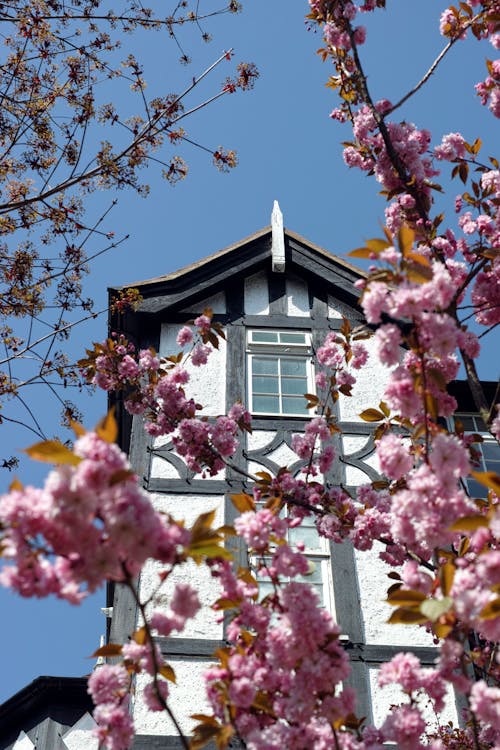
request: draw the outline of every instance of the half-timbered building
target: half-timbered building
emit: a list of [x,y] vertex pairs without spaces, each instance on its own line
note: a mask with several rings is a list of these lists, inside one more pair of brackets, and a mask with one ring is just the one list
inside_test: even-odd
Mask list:
[[[141,348],[152,346],[162,357],[177,353],[176,338],[179,328],[209,306],[226,335],[203,368],[192,368],[188,394],[203,406],[202,415],[211,418],[225,413],[237,401],[244,403],[252,414],[253,432],[243,436],[233,466],[212,477],[196,475],[189,469],[168,438],[152,439],[145,433],[140,416],[130,416],[116,401],[120,446],[129,453],[132,466],[156,507],[190,524],[202,513],[215,508],[218,523],[232,523],[235,511],[229,495],[252,487],[246,475],[261,471],[275,473],[282,465],[297,473],[303,465],[291,449],[292,436],[303,431],[310,414],[302,394],[314,392],[315,353],[328,331],[339,330],[346,317],[353,327],[364,325],[356,282],[364,276],[362,271],[284,227],[279,207],[275,204],[270,227],[176,272],[130,285],[139,288],[142,299],[137,311],[111,317],[110,329],[123,334]],[[435,643],[425,630],[412,626],[396,626],[386,623],[391,610],[386,600],[388,570],[375,549],[358,554],[349,543],[334,544],[318,536],[312,522],[299,530],[313,565],[308,582],[314,585],[322,603],[340,624],[352,663],[351,682],[358,694],[357,714],[378,725],[399,696],[394,689],[377,687],[378,667],[400,650],[414,651],[424,664],[433,665],[436,655]],[[198,589],[202,608],[179,636],[159,640],[162,651],[175,670],[178,683],[169,690],[172,707],[187,736],[193,725],[189,715],[206,711],[202,673],[216,650],[225,640],[225,627],[210,608],[218,591],[206,568],[184,565],[180,574]],[[378,404],[391,372],[372,358],[359,373],[352,397],[338,400],[336,417],[341,430],[336,439],[337,458],[325,481],[351,489],[379,478],[371,425],[359,417],[360,411]],[[138,678],[133,706],[137,733],[134,750],[172,749],[182,747],[175,730],[166,715],[149,712],[141,699],[141,682]],[[128,591],[119,585],[110,585],[107,592],[108,638],[111,643],[125,643],[139,624],[138,610]],[[8,744],[0,742],[0,750],[52,750],[52,746],[33,742],[39,724],[31,718],[14,726],[30,729],[16,738],[12,724]],[[67,741],[56,748],[77,750],[91,730],[92,722],[83,705],[81,728],[73,713],[65,726]],[[149,563],[138,580],[141,598],[154,587],[155,564]],[[456,721],[461,709],[451,692],[443,719]],[[475,420],[465,387],[455,386],[468,418]],[[241,545],[232,549],[237,563],[247,563],[247,551]],[[22,690],[11,706],[24,706],[27,699]],[[121,289],[110,288],[112,299]],[[72,724],[79,730],[69,734]]]
[[[225,340],[203,368],[192,368],[189,394],[204,406],[202,414],[210,418],[223,414],[236,400],[245,403],[252,414],[253,433],[243,436],[234,467],[209,478],[195,475],[177,454],[170,440],[147,438],[140,419],[119,410],[122,447],[129,451],[132,465],[158,508],[190,522],[207,509],[216,509],[219,523],[231,523],[235,512],[229,496],[252,486],[238,470],[276,472],[283,465],[297,473],[303,464],[291,450],[292,435],[302,432],[309,414],[303,394],[314,390],[314,355],[328,331],[339,330],[345,316],[353,327],[364,325],[355,282],[364,276],[359,269],[283,227],[282,216],[276,203],[270,227],[177,272],[136,284],[143,298],[136,313],[112,320],[112,328],[132,338],[140,348],[152,346],[164,357],[177,351],[176,336],[181,326],[210,306],[216,319],[224,326]],[[358,693],[357,713],[378,724],[397,695],[376,688],[378,666],[402,648],[414,651],[425,664],[433,664],[436,655],[431,636],[420,628],[387,625],[391,607],[385,602],[388,570],[378,557],[378,549],[357,554],[350,544],[333,544],[318,536],[312,523],[299,531],[315,570],[308,579],[341,627],[352,662],[351,681]],[[202,672],[216,649],[225,641],[224,625],[215,618],[210,606],[217,594],[215,584],[203,570],[193,565],[182,573],[200,590],[204,607],[179,637],[162,640],[161,649],[176,671],[178,683],[171,692],[173,706],[184,730],[189,734],[190,714],[204,711]],[[373,359],[360,373],[352,397],[339,400],[337,418],[342,431],[336,442],[339,457],[325,481],[350,489],[378,478],[371,426],[359,418],[361,410],[378,404],[390,371]],[[139,684],[134,710],[138,735],[135,748],[149,748],[158,734],[168,737],[168,747],[181,747],[166,716],[149,712],[141,702]],[[118,585],[109,590],[111,642],[124,642],[137,624],[137,610],[129,594]],[[155,573],[153,564],[141,574],[141,595],[148,593]],[[235,550],[240,563],[247,563],[245,548]],[[456,714],[451,695],[447,712],[452,719]]]

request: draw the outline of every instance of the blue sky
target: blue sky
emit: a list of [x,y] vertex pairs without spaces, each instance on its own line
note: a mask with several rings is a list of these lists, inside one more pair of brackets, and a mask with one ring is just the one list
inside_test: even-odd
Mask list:
[[[131,235],[117,250],[95,260],[88,286],[99,310],[106,305],[106,288],[168,273],[239,240],[268,224],[274,198],[280,201],[286,226],[340,256],[380,233],[384,204],[372,179],[346,168],[342,160],[340,142],[349,138],[349,130],[327,118],[336,101],[324,85],[330,71],[314,52],[322,44],[319,36],[307,31],[304,19],[308,7],[303,0],[245,0],[242,15],[219,18],[207,26],[215,39],[204,46],[186,32],[186,44],[193,53],[193,64],[186,69],[176,64],[177,52],[158,38],[154,42],[139,40],[137,52],[150,74],[150,94],[182,89],[191,78],[227,48],[235,47],[237,59],[256,62],[262,75],[253,92],[229,96],[185,121],[186,135],[214,150],[221,144],[238,150],[239,166],[226,176],[213,169],[209,155],[188,145],[180,151],[191,167],[187,179],[173,188],[158,178],[153,167],[144,172],[152,190],[147,200],[123,191],[114,196],[104,193],[94,198],[94,211],[115,196],[119,200],[107,223],[117,233]],[[3,667],[0,679],[0,702],[39,675],[80,675],[90,671],[93,661],[86,658],[96,648],[106,622],[99,608],[105,604],[103,591],[78,608],[55,601],[26,601],[0,590],[2,618]],[[444,44],[437,30],[439,13],[445,4],[429,0],[388,2],[388,10],[365,17],[369,38],[362,52],[374,97],[396,100],[420,79]],[[493,156],[498,134],[497,121],[480,105],[472,86],[485,76],[484,57],[493,56],[492,48],[471,40],[456,46],[427,87],[408,103],[400,116],[431,129],[435,145],[445,133],[461,130],[468,140],[482,136],[485,154]],[[81,355],[87,342],[105,337],[105,317],[76,329],[72,345],[76,357]],[[100,395],[84,403],[85,425],[91,427],[105,411],[105,399]],[[33,442],[29,435],[2,427],[5,444],[19,450]],[[498,376],[498,365],[490,347],[481,360],[481,374],[488,379]],[[19,476],[25,483],[40,481],[41,472],[23,463]],[[223,67],[214,73],[214,81],[223,80],[228,73]],[[3,475],[0,479],[4,488],[11,478]],[[456,183],[448,196],[460,191]]]

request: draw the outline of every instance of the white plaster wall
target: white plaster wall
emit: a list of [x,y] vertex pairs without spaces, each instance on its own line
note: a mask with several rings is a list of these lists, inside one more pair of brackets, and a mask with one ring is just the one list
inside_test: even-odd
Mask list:
[[34,744],[25,732],[21,731],[12,749],[13,750],[34,750]]
[[64,747],[68,750],[99,750],[99,743],[97,738],[94,734],[94,730],[97,725],[93,718],[89,713],[85,713],[78,722],[63,735],[62,740]]
[[259,472],[264,472],[271,473],[268,467],[255,461],[249,461],[247,467],[248,473],[254,476]]
[[[349,435],[342,435],[342,455],[348,457],[350,454],[354,454],[365,446],[367,442],[367,436]],[[350,485],[357,486],[371,481],[370,477],[359,468],[344,464],[345,474],[345,484]],[[361,460],[373,468],[378,471],[378,457],[374,451],[369,455]]]
[[225,314],[227,309],[226,306],[226,301],[225,292],[220,292],[201,301],[184,308],[181,312],[189,314],[198,315],[202,313],[204,309],[211,308],[214,314]]
[[371,407],[377,407],[382,398],[386,386],[389,380],[392,369],[380,363],[375,353],[373,338],[362,342],[368,348],[369,356],[367,364],[362,368],[353,372],[357,382],[353,387],[351,397],[340,395],[339,402],[340,420],[363,422],[358,415],[364,410]]
[[249,277],[245,278],[244,293],[245,314],[249,315],[265,315],[269,314],[269,296],[267,276],[266,272],[260,272]]
[[411,625],[389,624],[387,620],[395,609],[386,602],[388,588],[392,582],[387,575],[392,569],[378,555],[383,546],[377,542],[371,550],[363,551],[355,550],[355,556],[365,636],[367,644],[407,646],[433,646],[432,636],[422,627]]
[[308,288],[305,282],[297,277],[286,278],[287,306],[287,314],[290,316],[295,316],[310,317],[310,308]]
[[[194,713],[210,713],[210,708],[205,695],[203,673],[210,666],[210,662],[204,661],[192,661],[180,660],[172,658],[169,662],[176,674],[176,684],[169,682],[169,696],[168,703],[172,708],[184,734],[190,734],[197,722],[189,718]],[[137,734],[176,735],[177,733],[173,724],[165,712],[151,712],[145,705],[142,695],[145,685],[151,680],[147,676],[139,675],[136,682],[136,697],[133,708],[133,716]]]
[[151,478],[174,479],[179,479],[179,473],[173,464],[172,464],[160,456],[153,456],[151,464]]
[[371,478],[364,472],[359,468],[346,463],[343,464],[344,472],[344,483],[349,486],[357,486],[371,482]]
[[279,466],[286,466],[291,464],[297,461],[298,457],[289,447],[286,443],[282,443],[267,456]]
[[327,298],[328,310],[328,317],[331,319],[342,319],[342,314],[340,308],[340,303],[336,300],[329,294]]
[[[153,456],[151,464],[151,478],[168,479],[179,479],[180,475],[176,467],[171,463],[160,456]],[[224,466],[221,470],[212,475],[209,474],[208,471],[198,473],[194,475],[194,479],[202,479],[208,481],[225,478],[226,470]]]
[[[226,367],[226,343],[224,339],[219,339],[219,349],[214,350],[209,356],[207,364],[200,367],[195,367],[188,360],[186,367],[190,375],[190,380],[185,388],[186,394],[202,405],[204,409],[200,412],[200,416],[217,416],[225,413]],[[176,339],[179,329],[177,325],[163,324],[161,330],[160,353],[163,357],[175,353],[179,350]]]
[[[214,612],[211,606],[220,595],[218,582],[210,576],[209,569],[204,565],[199,566],[190,561],[177,569],[162,585],[152,606],[159,609],[167,609],[176,583],[181,582],[191,584],[197,591],[201,606],[196,616],[187,622],[186,627],[177,637],[190,638],[202,638],[217,639],[222,637],[222,624],[218,622],[219,614]],[[224,524],[224,496],[163,495],[150,493],[155,510],[170,514],[175,520],[183,520],[188,528],[192,527],[198,516],[211,510],[216,509],[213,529]],[[159,582],[158,574],[162,568],[161,564],[149,560],[143,568],[139,583],[139,594],[143,601],[149,598],[157,589]]]
[[248,450],[257,450],[262,448],[269,444],[272,440],[274,438],[275,432],[266,430],[253,430],[252,433],[247,435],[247,444]]
[[332,319],[341,319],[344,317],[351,319],[352,317],[352,308],[346,305],[341,301],[330,295],[329,294],[327,299],[328,305],[328,317]]
[[148,615],[156,610],[167,610],[175,587],[177,583],[190,584],[197,592],[201,606],[196,615],[187,621],[185,628],[180,632],[176,632],[170,637],[219,639],[223,638],[223,628],[219,613],[213,611],[212,606],[220,595],[220,586],[217,580],[211,577],[209,569],[206,565],[197,565],[191,560],[175,568],[166,581],[158,588],[160,581],[158,575],[163,569],[160,563],[148,561],[141,572],[139,590],[142,601],[155,594],[154,601],[148,607]]
[[[408,699],[398,685],[393,684],[379,687],[377,683],[378,679],[379,667],[369,669],[370,687],[372,699],[373,722],[378,728],[382,725],[389,712],[390,705],[398,705],[402,703],[408,703]],[[433,729],[437,728],[438,724],[444,725],[451,721],[456,725],[458,720],[453,689],[449,686],[448,691],[445,697],[445,706],[438,719],[428,699],[423,696],[419,700],[419,706],[422,710],[424,718],[428,724],[429,728]]]
[[224,524],[224,496],[220,495],[198,496],[194,495],[149,493],[153,507],[158,511],[170,514],[176,520],[183,520],[188,527],[192,526],[195,521],[200,514],[208,512],[212,510],[216,510],[216,514],[214,522],[214,526],[218,526]]

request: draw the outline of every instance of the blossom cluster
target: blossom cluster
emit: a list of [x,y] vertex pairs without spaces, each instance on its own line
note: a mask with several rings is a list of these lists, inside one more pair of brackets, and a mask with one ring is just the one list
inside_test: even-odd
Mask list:
[[177,453],[183,457],[191,470],[197,472],[207,471],[213,476],[224,468],[225,460],[234,454],[238,445],[237,435],[239,430],[250,430],[250,414],[238,403],[233,405],[226,416],[221,416],[212,421],[196,416],[202,407],[187,395],[185,388],[189,383],[190,375],[186,365],[190,361],[194,367],[203,366],[214,347],[218,346],[218,337],[223,335],[222,330],[218,324],[213,322],[211,311],[207,310],[192,322],[195,327],[195,335],[191,326],[183,326],[177,334],[177,342],[180,347],[192,346],[190,352],[161,359],[153,349],[136,351],[135,346],[121,335],[95,345],[93,351],[88,351],[88,358],[79,363],[88,381],[110,392],[125,391],[124,405],[129,413],[144,416],[144,430],[153,437],[171,435]]
[[[365,41],[365,29],[357,24],[358,14],[385,7],[385,0],[310,0],[311,19],[320,26],[326,47],[322,52],[335,66],[329,85],[339,91],[343,103],[333,117],[353,125],[353,139],[344,146],[345,163],[375,176],[387,198],[385,239],[371,241],[353,253],[374,263],[366,277],[357,284],[366,321],[374,330],[376,357],[392,372],[379,406],[361,412],[361,419],[375,423],[374,442],[381,478],[352,492],[329,483],[335,459],[336,401],[351,394],[357,370],[367,364],[366,329],[353,330],[345,319],[339,331],[330,332],[316,352],[318,395],[306,396],[317,413],[291,441],[300,470],[283,467],[274,477],[262,472],[254,481],[252,492],[232,498],[241,513],[232,527],[214,532],[205,513],[191,530],[152,509],[120,451],[96,434],[79,435],[73,451],[53,447],[59,464],[42,489],[14,487],[0,502],[4,554],[8,562],[0,579],[26,596],[53,593],[76,603],[104,579],[131,582],[149,556],[162,563],[158,587],[183,560],[206,561],[221,590],[213,609],[226,620],[227,643],[205,675],[212,714],[195,731],[194,746],[201,747],[208,737],[225,749],[234,736],[251,749],[381,750],[388,741],[405,750],[462,750],[500,747],[500,665],[497,646],[500,639],[500,478],[493,472],[477,472],[475,437],[443,425],[458,405],[447,389],[459,370],[458,351],[471,374],[480,340],[460,317],[471,301],[476,322],[488,327],[500,324],[500,235],[498,162],[479,163],[480,140],[469,144],[459,132],[449,133],[431,150],[432,133],[409,122],[389,119],[400,106],[383,99],[374,104],[356,50]],[[339,544],[348,539],[361,552],[378,544],[381,558],[392,566],[387,602],[394,607],[390,622],[422,624],[434,635],[440,651],[434,668],[424,668],[413,654],[400,653],[380,669],[379,685],[398,684],[406,698],[391,708],[378,730],[355,716],[355,694],[347,685],[349,666],[338,628],[307,581],[313,564],[300,540],[300,525],[313,515],[319,535]],[[250,429],[250,416],[239,403],[224,417],[200,419],[200,407],[189,395],[188,363],[202,367],[223,334],[208,310],[178,331],[177,344],[190,352],[161,358],[151,349],[138,350],[120,334],[95,347],[81,366],[89,380],[105,390],[125,393],[125,409],[143,417],[150,436],[167,435],[192,471],[216,475],[236,452],[238,431]],[[111,750],[125,750],[132,737],[128,692],[135,675],[146,674],[142,697],[150,711],[166,710],[173,673],[153,639],[179,633],[200,608],[197,592],[185,582],[175,588],[167,608],[157,608],[154,595],[145,603],[137,601],[144,622],[129,643],[107,652],[122,662],[95,670],[88,687],[95,702],[99,740]],[[443,12],[439,30],[452,44],[470,32],[498,47],[498,2],[469,0]],[[435,712],[442,710],[447,683],[466,695],[468,726],[448,741],[443,731],[430,735],[423,707],[427,700]],[[453,176],[472,186],[455,200],[457,228],[441,230],[441,216],[431,216],[436,175],[449,162]],[[488,76],[475,90],[498,117],[500,76],[498,61],[487,61]],[[225,533],[239,536],[248,549],[248,566],[237,569],[220,543]],[[500,439],[499,404],[484,416],[492,435]],[[486,498],[472,498],[467,490],[470,474],[489,491]]]
[[134,728],[129,705],[130,675],[123,665],[102,665],[91,674],[88,683],[88,690],[96,707],[94,714],[94,718],[97,724],[97,739],[109,750],[126,750],[131,744],[134,734]]
[[[260,750],[265,747],[333,747],[332,725],[354,711],[354,691],[340,683],[349,675],[348,658],[339,641],[339,630],[325,610],[318,607],[317,596],[309,585],[293,578],[307,573],[309,565],[304,554],[287,546],[285,535],[291,519],[279,517],[276,510],[265,509],[243,513],[236,527],[249,546],[249,552],[257,555],[255,566],[258,578],[235,572],[229,564],[221,562],[213,569],[223,587],[218,606],[224,608],[229,600],[233,609],[228,635],[232,645],[224,649],[223,663],[205,672],[208,695],[216,719],[224,725],[229,702],[234,713],[234,728],[250,750]],[[263,598],[258,595],[258,581],[271,580],[273,592]]]
[[68,460],[49,473],[42,490],[33,487],[15,488],[0,499],[0,521],[6,529],[3,536],[3,556],[12,564],[5,566],[0,574],[0,581],[25,596],[46,596],[52,593],[75,604],[107,580],[120,580],[137,575],[148,556],[169,564],[174,563],[182,547],[189,543],[189,532],[180,525],[168,521],[154,510],[147,495],[140,489],[126,457],[117,446],[101,438],[95,433],[86,433],[76,440],[73,453],[55,454],[54,460]]

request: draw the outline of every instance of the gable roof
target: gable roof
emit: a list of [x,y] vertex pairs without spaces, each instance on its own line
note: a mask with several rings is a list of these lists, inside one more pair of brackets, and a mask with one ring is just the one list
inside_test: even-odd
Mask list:
[[40,676],[10,698],[0,706],[0,748],[7,748],[15,741],[22,729],[29,735],[34,728],[43,726],[44,731],[40,730],[40,744],[35,747],[56,749],[55,745],[45,744],[42,737],[60,734],[62,728],[67,729],[75,724],[85,713],[93,711],[93,703],[87,691],[87,678],[59,677]]
[[[109,288],[110,295],[130,287],[138,287],[143,299],[137,311],[143,313],[156,313],[180,304],[185,306],[191,297],[209,296],[225,286],[233,276],[248,276],[266,268],[271,271],[272,245],[272,227],[267,227],[236,243],[174,272],[147,280]],[[366,277],[366,273],[339,257],[290,230],[284,229],[286,273],[291,272],[297,275],[306,275],[317,277],[318,282],[326,283],[338,288],[354,302],[359,295],[353,284],[359,279]]]

